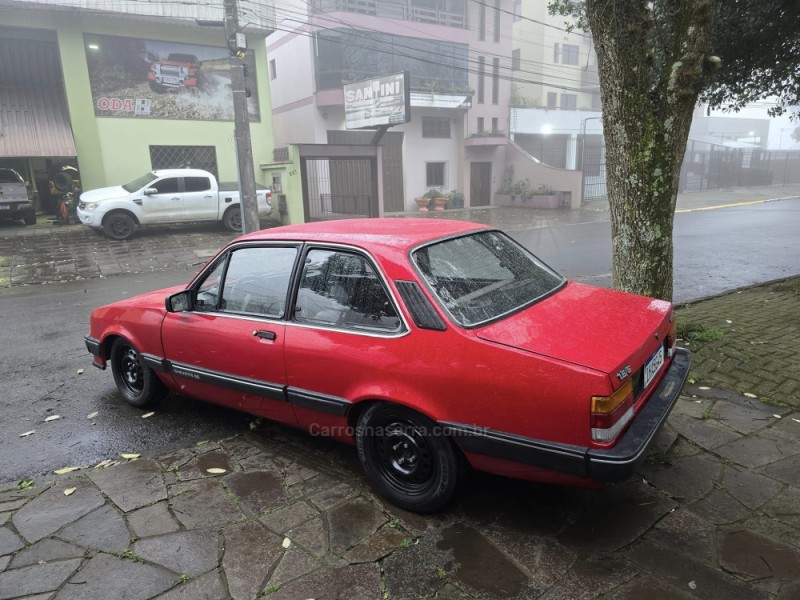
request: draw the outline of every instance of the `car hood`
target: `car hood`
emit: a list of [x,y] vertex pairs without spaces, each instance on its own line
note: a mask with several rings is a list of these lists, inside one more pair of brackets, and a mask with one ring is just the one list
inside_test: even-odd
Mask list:
[[626,362],[642,362],[659,346],[654,334],[658,331],[661,341],[667,335],[672,307],[669,302],[573,282],[569,282],[566,286],[551,296],[526,309],[478,330],[478,338],[613,374]]
[[116,307],[125,306],[134,306],[141,309],[158,309],[165,310],[165,300],[170,295],[187,289],[187,285],[179,285],[168,288],[158,290],[138,295],[122,300],[113,303],[113,305],[107,305]]
[[131,194],[121,186],[114,186],[83,192],[80,196],[80,200],[84,202],[100,202],[108,200],[124,198],[128,197]]

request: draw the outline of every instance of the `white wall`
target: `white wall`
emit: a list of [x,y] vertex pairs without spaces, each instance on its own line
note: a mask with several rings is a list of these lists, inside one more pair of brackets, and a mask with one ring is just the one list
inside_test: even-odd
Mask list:
[[530,134],[584,134],[584,125],[586,135],[602,135],[602,126],[601,113],[593,111],[566,111],[529,108],[511,108],[511,133]]

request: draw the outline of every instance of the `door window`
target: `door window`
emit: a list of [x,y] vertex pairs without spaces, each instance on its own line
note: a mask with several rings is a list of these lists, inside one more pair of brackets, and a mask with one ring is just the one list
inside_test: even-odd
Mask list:
[[226,261],[222,259],[205,278],[197,290],[195,304],[195,310],[202,311],[212,311],[216,309],[219,296],[219,291]]
[[178,178],[165,178],[151,184],[150,187],[155,188],[159,194],[170,194],[179,192]]
[[275,318],[282,318],[285,313],[288,288],[298,249],[291,247],[255,247],[235,250],[231,255],[224,283],[220,308],[224,311]]
[[359,255],[340,251],[320,250],[311,250],[307,256],[299,288],[295,316],[298,322],[343,328],[366,330],[399,331],[403,325],[390,298],[373,268],[365,258]]

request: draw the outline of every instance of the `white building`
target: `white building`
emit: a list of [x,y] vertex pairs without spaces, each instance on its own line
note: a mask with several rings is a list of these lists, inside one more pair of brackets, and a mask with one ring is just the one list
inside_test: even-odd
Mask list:
[[345,132],[343,84],[408,70],[412,93],[411,122],[391,128],[382,141],[382,213],[416,209],[415,199],[431,188],[463,191],[467,206],[489,205],[495,188],[502,181],[509,124],[512,0],[310,0],[287,0],[277,7],[277,30],[267,38],[275,147],[297,144],[369,144],[373,132]]

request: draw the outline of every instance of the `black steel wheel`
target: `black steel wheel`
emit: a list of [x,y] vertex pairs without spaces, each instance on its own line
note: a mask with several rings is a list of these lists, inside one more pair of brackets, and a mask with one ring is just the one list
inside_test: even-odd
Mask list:
[[112,212],[103,219],[103,231],[108,237],[114,240],[121,241],[129,239],[133,235],[135,228],[135,222],[132,216],[125,212]]
[[356,440],[359,458],[371,482],[379,493],[401,508],[417,512],[431,512],[441,509],[454,495],[463,474],[463,458],[450,439],[442,433],[434,422],[422,415],[402,406],[382,403],[369,406],[358,421]]
[[227,210],[223,218],[223,224],[228,230],[237,233],[242,231],[242,215],[240,207],[236,206]]
[[111,355],[111,366],[115,382],[119,391],[127,402],[133,406],[140,407],[148,406],[157,402],[167,393],[167,389],[154,373],[151,368],[144,364],[140,354],[133,345],[124,339],[118,338],[112,346]]

